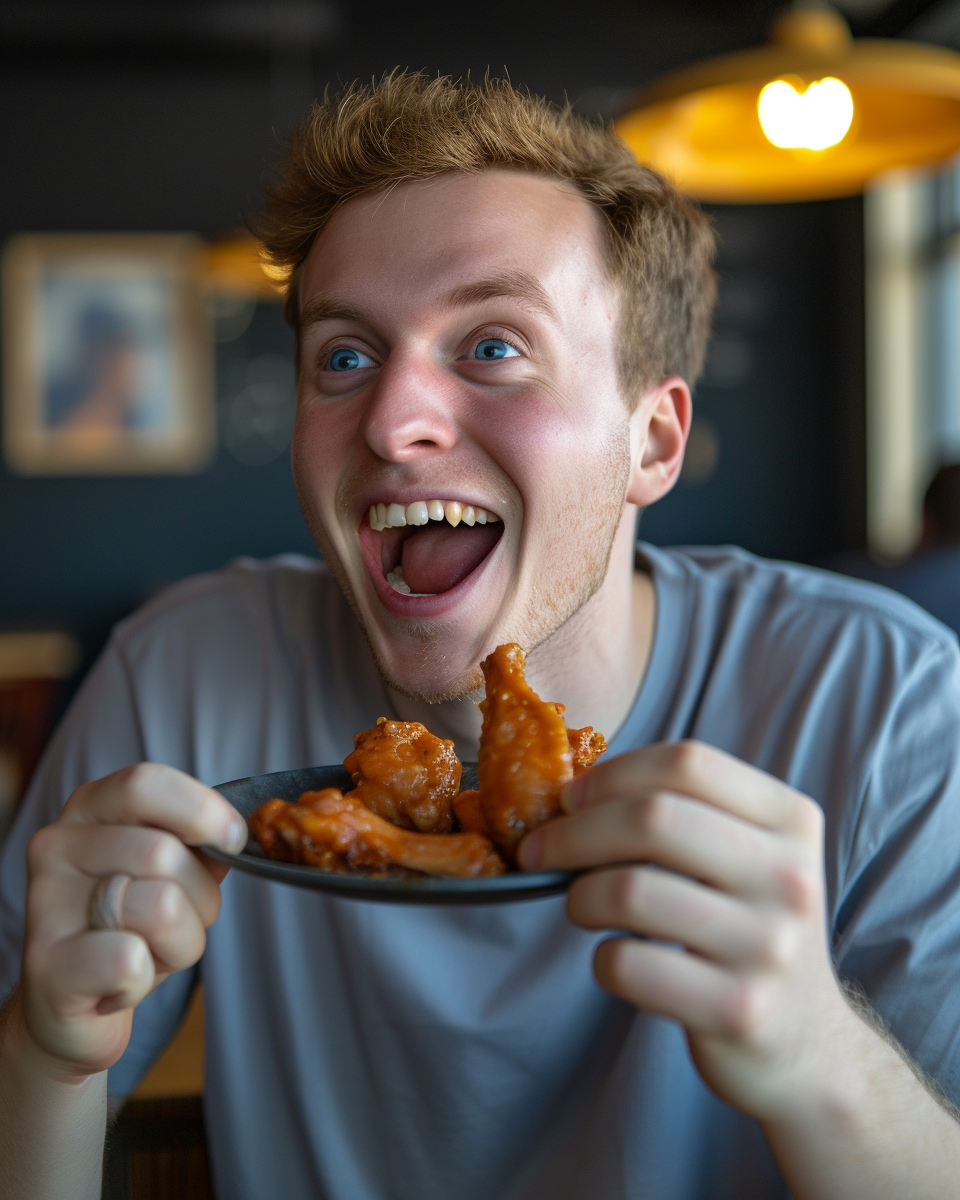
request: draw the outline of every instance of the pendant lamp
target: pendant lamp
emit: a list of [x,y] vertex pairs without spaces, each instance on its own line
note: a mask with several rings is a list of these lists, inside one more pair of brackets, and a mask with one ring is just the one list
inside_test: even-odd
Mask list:
[[845,20],[831,7],[796,4],[774,20],[769,46],[707,60],[663,77],[641,94],[637,108],[617,120],[615,129],[639,158],[669,175],[684,192],[704,201],[737,202],[801,200],[857,194],[873,177],[887,170],[942,161],[960,149],[960,54],[942,48],[890,39],[853,39]]

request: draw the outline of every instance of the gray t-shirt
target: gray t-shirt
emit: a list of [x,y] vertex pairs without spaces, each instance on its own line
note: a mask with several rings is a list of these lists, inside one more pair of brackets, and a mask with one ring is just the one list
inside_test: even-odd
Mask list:
[[[678,1025],[637,1012],[600,991],[589,970],[598,936],[568,923],[561,898],[491,907],[396,907],[329,898],[231,872],[201,966],[207,1005],[207,1111],[216,1188],[224,1200],[313,1200],[772,1200],[787,1194],[756,1123],[717,1100],[698,1079]],[[643,547],[659,598],[654,646],[645,681],[610,753],[664,739],[699,738],[754,763],[816,799],[825,809],[830,938],[841,974],[857,978],[902,1042],[954,1100],[960,1100],[960,662],[955,637],[907,601],[875,587],[726,550],[664,551]],[[355,733],[393,710],[356,623],[324,566],[302,558],[263,563],[246,561],[175,587],[119,627],[55,737],[0,860],[0,995],[12,987],[18,970],[24,906],[24,846],[34,829],[51,821],[74,786],[144,758],[176,765],[208,783],[265,772],[343,760]],[[130,1091],[175,1029],[194,978],[187,972],[164,983],[137,1011],[130,1048],[109,1075],[112,1093]]]

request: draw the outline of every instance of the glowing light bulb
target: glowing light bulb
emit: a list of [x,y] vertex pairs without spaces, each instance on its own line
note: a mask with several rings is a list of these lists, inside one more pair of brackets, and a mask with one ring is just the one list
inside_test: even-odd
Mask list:
[[854,105],[851,93],[842,81],[833,77],[827,77],[809,85],[805,91],[798,92],[788,80],[780,79],[763,86],[758,99],[758,116],[765,136],[774,145],[781,148],[819,151],[838,144],[849,130],[854,115]]

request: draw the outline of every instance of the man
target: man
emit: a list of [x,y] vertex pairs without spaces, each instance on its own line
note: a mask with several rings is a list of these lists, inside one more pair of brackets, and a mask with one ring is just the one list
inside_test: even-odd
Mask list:
[[[4,1197],[97,1196],[107,1094],[126,1095],[176,1025],[201,956],[207,1008],[207,1105],[216,1188],[223,1197],[609,1198],[944,1197],[960,1175],[960,1130],[944,1092],[960,1095],[957,1025],[960,692],[956,643],[918,610],[878,590],[735,553],[634,553],[635,516],[675,482],[690,421],[690,387],[702,360],[712,288],[705,221],[608,134],[499,83],[467,87],[400,74],[319,108],[294,147],[261,229],[275,261],[291,269],[288,310],[299,332],[299,400],[292,460],[303,507],[331,573],[303,560],[249,563],[179,586],[121,626],[60,731],[3,858],[3,986],[19,983],[3,1014],[0,1146]],[[211,782],[341,758],[379,714],[419,720],[476,756],[478,660],[508,639],[525,645],[535,689],[613,737],[609,759],[566,789],[566,814],[522,843],[522,866],[584,868],[566,898],[506,906],[424,909],[357,904],[222,872],[188,847],[241,845],[244,830]],[[479,506],[499,519],[481,526],[400,524],[410,505]],[[882,1030],[856,983],[919,1065]]]

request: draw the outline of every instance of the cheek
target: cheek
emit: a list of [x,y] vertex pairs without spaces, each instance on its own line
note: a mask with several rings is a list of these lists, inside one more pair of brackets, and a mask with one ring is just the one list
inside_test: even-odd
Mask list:
[[575,403],[540,394],[527,394],[507,400],[476,429],[475,436],[490,456],[514,481],[523,494],[526,505],[535,502],[538,494],[570,490],[575,480],[585,476],[605,476],[609,464],[619,457],[628,429],[628,416],[618,398],[611,403],[587,397]]
[[346,457],[346,448],[350,439],[350,429],[347,422],[332,408],[321,409],[308,403],[298,407],[291,439],[291,459],[294,476],[301,496],[317,497],[335,491]]

